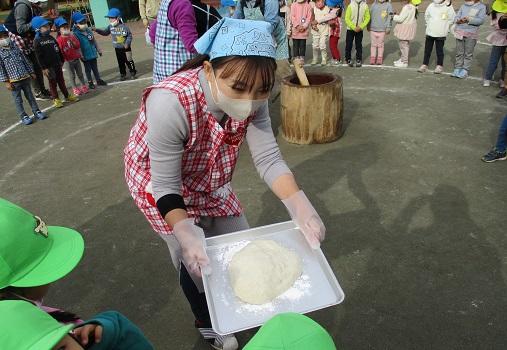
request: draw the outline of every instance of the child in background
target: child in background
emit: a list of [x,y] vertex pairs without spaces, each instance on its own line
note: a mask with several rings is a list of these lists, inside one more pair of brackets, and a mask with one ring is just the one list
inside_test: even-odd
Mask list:
[[63,61],[63,57],[56,40],[50,34],[50,24],[44,17],[36,16],[31,20],[31,25],[36,34],[34,42],[34,50],[38,61],[42,69],[44,74],[48,79],[50,88],[50,92],[54,107],[59,108],[63,107],[63,103],[59,98],[57,87],[57,84],[64,97],[67,102],[75,102],[80,100],[76,96],[68,92],[65,82],[62,69]]
[[483,161],[489,163],[493,162],[507,159],[507,114],[503,119],[503,120],[500,126],[498,135],[495,147],[489,152],[480,159]]
[[370,20],[370,12],[368,6],[364,0],[352,0],[349,6],[347,7],[345,15],[345,22],[347,27],[346,42],[346,50],[345,54],[347,63],[350,67],[354,67],[354,63],[351,59],[352,53],[352,48],[355,41],[356,57],[356,67],[362,67],[362,46],[363,32]]
[[[54,23],[58,32],[57,37],[57,41],[65,61],[65,66],[68,73],[68,76],[73,86],[73,91],[74,95],[80,95],[88,93],[88,88],[82,72],[81,59],[82,55],[79,41],[74,34],[71,33],[68,23],[64,18],[60,17],[55,20]],[[76,82],[76,74],[81,83],[80,87]]]
[[91,89],[95,89],[95,85],[92,78],[92,71],[95,78],[97,85],[104,86],[108,84],[101,79],[97,63],[97,54],[102,56],[102,52],[99,47],[95,39],[92,31],[88,27],[86,18],[81,12],[74,12],[72,15],[72,21],[74,24],[73,34],[79,39],[82,55],[82,59],[84,66],[89,88]]
[[483,24],[486,17],[486,6],[479,1],[481,0],[467,0],[461,7],[456,15],[454,35],[456,39],[456,51],[455,68],[452,76],[463,79],[468,77],[473,57],[474,50],[478,39],[479,26]]
[[400,14],[393,17],[393,21],[397,23],[394,30],[394,35],[399,39],[400,59],[394,62],[394,67],[404,68],[408,68],[409,58],[409,52],[410,42],[415,38],[417,27],[417,20],[418,12],[417,7],[421,2],[421,0],[404,0],[405,5],[404,5]]
[[126,66],[128,67],[131,79],[136,79],[136,70],[134,62],[132,58],[131,41],[132,43],[132,34],[128,26],[124,24],[121,18],[121,12],[116,8],[111,8],[106,16],[109,20],[110,24],[105,30],[95,29],[98,34],[105,36],[111,35],[112,41],[116,54],[117,61],[121,76],[119,80],[124,81],[126,78]]
[[292,4],[290,9],[291,19],[291,34],[293,42],[293,54],[294,60],[299,60],[302,65],[304,63],[306,51],[306,39],[308,38],[310,25],[312,21],[313,11],[311,6],[307,0],[298,0]]
[[383,65],[383,58],[385,42],[385,36],[390,33],[392,22],[393,9],[389,1],[383,0],[375,0],[370,9],[371,20],[370,25],[371,50],[370,63],[372,65]]
[[35,77],[34,69],[26,57],[16,45],[10,40],[8,30],[4,25],[0,25],[0,81],[4,82],[7,89],[12,92],[18,114],[23,125],[31,125],[33,121],[25,112],[23,105],[22,92],[30,105],[35,118],[42,120],[47,117],[40,110],[31,89],[31,79]]
[[424,57],[422,66],[418,70],[418,72],[423,73],[427,72],[429,62],[434,45],[436,46],[437,64],[434,73],[439,74],[443,73],[444,51],[444,44],[450,28],[454,22],[455,12],[451,4],[450,0],[433,0],[426,10],[425,14],[426,28],[426,35]]
[[313,8],[314,15],[314,19],[312,22],[312,40],[313,56],[312,65],[318,64],[319,51],[320,51],[322,60],[321,65],[327,65],[327,60],[328,54],[327,50],[329,39],[330,28],[328,22],[336,17],[336,11],[334,11],[325,5],[324,0],[316,0],[314,10]]
[[343,1],[339,0],[326,0],[326,5],[331,9],[336,11],[336,17],[328,22],[330,29],[329,45],[330,47],[332,59],[331,62],[332,65],[337,65],[341,64],[341,54],[339,48],[339,41],[341,34],[341,28],[342,24],[341,20],[343,9]]
[[[492,6],[491,21],[491,26],[493,27],[494,31],[488,35],[487,39],[492,45],[489,62],[485,72],[483,83],[483,87],[489,87],[500,60],[501,60],[501,71],[500,86],[504,88],[503,79],[506,72],[505,63],[502,57],[506,50],[507,44],[507,17],[501,14],[507,12],[507,5],[500,1],[495,1]],[[506,28],[502,28],[504,23],[506,24]]]
[[[60,327],[64,330],[62,337],[71,329],[78,326],[73,332],[82,346],[91,345],[91,341],[101,344],[100,349],[152,349],[151,345],[144,337],[141,332],[120,314],[116,312],[105,312],[84,323],[75,315],[42,306],[42,300],[47,293],[51,284],[65,276],[73,270],[82,258],[84,247],[83,238],[78,232],[69,228],[54,226],[47,226],[41,218],[10,202],[0,198],[0,231],[2,239],[0,247],[0,330],[0,349],[31,349],[44,350],[52,348],[41,343],[36,346],[29,347],[30,342],[26,337],[38,326],[52,322],[53,330]],[[48,334],[39,329],[41,338]],[[68,326],[59,326],[57,322],[70,325]],[[35,336],[29,340],[35,343]]]

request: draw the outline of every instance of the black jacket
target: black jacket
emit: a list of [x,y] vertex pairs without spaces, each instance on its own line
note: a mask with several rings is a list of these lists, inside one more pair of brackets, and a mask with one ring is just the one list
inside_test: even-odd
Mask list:
[[49,34],[37,36],[34,41],[34,50],[38,61],[42,69],[47,69],[55,67],[61,67],[63,62],[63,58],[57,42],[55,38]]
[[213,7],[209,5],[209,12],[207,5],[203,4],[200,0],[192,0],[191,2],[194,9],[195,16],[196,20],[196,26],[199,39],[204,33],[221,19],[221,17],[217,10]]
[[34,16],[41,15],[33,8],[31,3],[27,0],[17,0],[15,3],[13,8],[6,19],[4,24],[10,32],[24,37],[25,36],[31,33],[33,34],[33,31],[31,27],[31,21]]

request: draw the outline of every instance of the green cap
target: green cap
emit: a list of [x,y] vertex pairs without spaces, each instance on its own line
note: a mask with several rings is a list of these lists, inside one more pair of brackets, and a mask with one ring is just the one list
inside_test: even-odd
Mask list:
[[507,0],[497,0],[493,2],[492,7],[493,10],[499,13],[507,13]]
[[26,301],[16,300],[8,300],[4,301],[0,301],[0,348],[5,349],[28,350],[51,350],[75,325],[63,325],[59,323],[49,315],[34,305]]
[[84,249],[84,242],[82,236],[76,231],[68,228],[53,226],[48,226],[38,217],[10,202],[0,198],[0,289],[10,286],[19,287],[31,287],[49,284],[63,277],[73,270],[81,259]]
[[294,313],[284,313],[274,317],[264,324],[257,333],[242,350],[305,350],[309,349],[330,350],[337,350],[330,335],[317,323],[306,316]]

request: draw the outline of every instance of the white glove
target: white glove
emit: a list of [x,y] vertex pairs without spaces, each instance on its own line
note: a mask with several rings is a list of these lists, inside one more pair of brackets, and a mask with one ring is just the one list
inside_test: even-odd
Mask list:
[[207,275],[211,274],[211,268],[209,265],[209,259],[206,253],[205,246],[205,238],[204,231],[194,223],[194,219],[188,218],[175,224],[173,228],[174,234],[182,249],[182,256],[185,263],[189,270],[189,272],[197,276],[201,277],[201,272]]
[[325,236],[325,227],[320,217],[306,196],[303,191],[299,191],[288,198],[282,201],[288,210],[292,219],[298,226],[302,232],[311,248],[317,250],[320,246],[320,242],[324,240]]

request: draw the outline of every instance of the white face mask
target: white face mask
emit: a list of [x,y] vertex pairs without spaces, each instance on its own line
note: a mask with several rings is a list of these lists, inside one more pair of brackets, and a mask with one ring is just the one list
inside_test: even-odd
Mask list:
[[[234,99],[229,97],[222,93],[218,87],[217,80],[214,72],[212,72],[215,83],[217,97],[212,96],[215,103],[223,112],[233,119],[237,121],[242,121],[248,118],[251,114],[259,109],[262,105],[266,103],[267,99],[257,100]],[[208,82],[211,90],[211,84],[212,83]]]
[[69,35],[70,34],[70,30],[68,30],[62,29],[61,32],[62,35],[65,36]]
[[10,38],[3,38],[5,39],[0,39],[0,46],[7,47],[5,46],[9,46],[10,42]]
[[78,27],[79,29],[84,31],[85,30],[89,27],[88,26],[87,24],[78,24]]
[[119,24],[118,20],[113,20],[115,21],[111,21],[110,24],[111,26],[115,27]]

